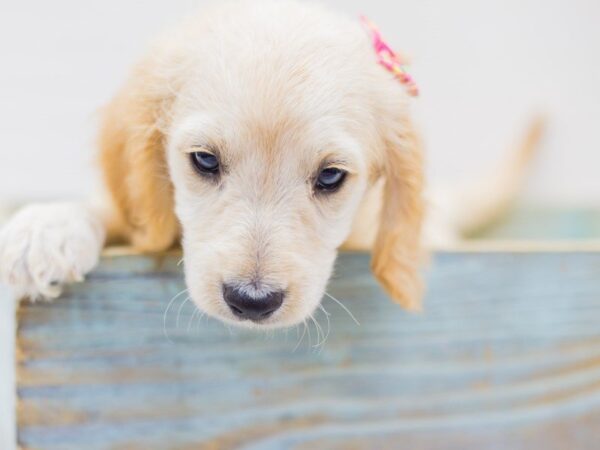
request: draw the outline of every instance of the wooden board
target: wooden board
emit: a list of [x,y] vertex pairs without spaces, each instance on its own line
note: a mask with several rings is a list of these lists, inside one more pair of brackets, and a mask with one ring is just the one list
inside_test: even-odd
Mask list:
[[[600,445],[600,252],[438,253],[428,274],[430,287],[423,315],[408,315],[384,296],[368,273],[368,255],[343,254],[329,292],[341,300],[358,319],[360,327],[333,300],[323,300],[330,317],[329,339],[316,349],[310,346],[307,332],[299,345],[302,329],[272,334],[254,334],[231,329],[212,320],[200,319],[182,294],[164,314],[170,299],[183,288],[177,255],[158,258],[135,256],[108,256],[84,284],[74,286],[54,304],[23,304],[18,312],[18,441],[23,448],[48,449],[318,449],[597,449]],[[311,324],[311,344],[316,345],[316,328]],[[319,315],[320,326],[328,330],[324,314]],[[163,319],[170,339],[163,335]]]

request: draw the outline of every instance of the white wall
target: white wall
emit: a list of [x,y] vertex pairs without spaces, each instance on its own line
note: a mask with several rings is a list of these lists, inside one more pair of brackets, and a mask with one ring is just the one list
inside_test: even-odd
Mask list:
[[[600,3],[596,0],[510,0],[481,2],[476,0],[410,0],[389,2],[382,0],[328,0],[330,4],[354,16],[364,12],[380,25],[387,39],[410,54],[423,94],[416,104],[429,149],[430,171],[435,179],[448,180],[469,176],[499,160],[533,111],[545,111],[550,119],[550,129],[525,195],[532,201],[571,202],[600,205],[600,184],[597,173],[600,166],[600,138],[596,130],[600,117]],[[93,145],[96,110],[111,96],[146,43],[160,30],[193,9],[199,2],[189,0],[145,1],[104,0],[100,2],[30,0],[1,2],[0,16],[0,199],[87,195],[94,186]]]

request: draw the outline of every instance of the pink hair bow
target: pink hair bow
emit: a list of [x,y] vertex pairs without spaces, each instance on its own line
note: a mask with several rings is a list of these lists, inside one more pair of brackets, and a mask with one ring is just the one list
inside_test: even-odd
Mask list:
[[392,73],[401,83],[405,84],[409,94],[413,96],[420,94],[416,83],[407,70],[407,63],[400,55],[393,51],[383,39],[379,30],[376,25],[364,16],[361,16],[361,21],[365,27],[370,33],[374,49],[377,55],[378,63]]

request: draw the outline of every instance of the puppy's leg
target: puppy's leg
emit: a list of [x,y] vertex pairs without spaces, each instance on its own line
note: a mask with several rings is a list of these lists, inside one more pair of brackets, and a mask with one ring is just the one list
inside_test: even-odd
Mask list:
[[57,297],[61,292],[64,284],[81,280],[97,264],[106,236],[106,227],[100,211],[80,203],[49,203],[31,205],[22,209],[0,229],[0,281],[11,287],[18,298],[49,299]]

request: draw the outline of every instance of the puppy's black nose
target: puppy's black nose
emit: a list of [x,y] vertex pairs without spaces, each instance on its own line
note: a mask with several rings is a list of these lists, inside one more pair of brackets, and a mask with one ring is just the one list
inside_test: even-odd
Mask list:
[[259,321],[267,318],[275,312],[282,304],[284,296],[284,291],[279,291],[271,292],[265,295],[257,297],[250,296],[237,288],[226,284],[223,287],[223,293],[224,299],[234,314],[239,318]]

